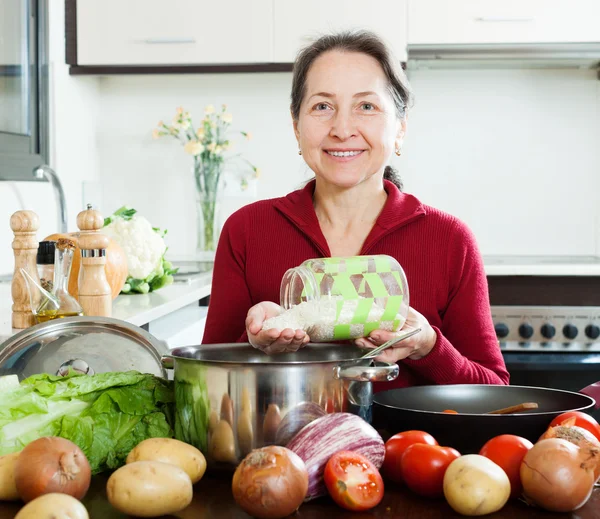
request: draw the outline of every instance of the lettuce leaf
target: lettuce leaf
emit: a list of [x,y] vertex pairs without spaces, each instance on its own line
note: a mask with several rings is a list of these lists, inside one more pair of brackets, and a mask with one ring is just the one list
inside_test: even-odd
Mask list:
[[155,437],[173,437],[174,396],[172,382],[154,376],[133,371],[84,375],[72,373],[65,377],[43,374],[31,376],[13,389],[0,390],[0,456],[20,450],[31,441],[43,436],[58,436],[71,440],[79,446],[87,456],[94,474],[121,466],[132,448],[144,439]]

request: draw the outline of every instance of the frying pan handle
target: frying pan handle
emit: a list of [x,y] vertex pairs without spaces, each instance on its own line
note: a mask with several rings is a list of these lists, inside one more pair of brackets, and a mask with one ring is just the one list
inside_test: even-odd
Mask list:
[[341,366],[339,365],[334,368],[334,378],[348,380],[366,382],[380,382],[391,381],[397,378],[399,371],[398,365],[384,362],[374,362],[371,366],[358,365],[351,365]]
[[600,408],[600,381],[583,388],[579,392],[588,396],[595,400],[595,408],[598,409]]

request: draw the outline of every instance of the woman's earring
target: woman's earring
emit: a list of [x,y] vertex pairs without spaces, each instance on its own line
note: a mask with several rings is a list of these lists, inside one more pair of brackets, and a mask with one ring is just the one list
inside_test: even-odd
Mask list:
[[298,153],[298,155],[302,155],[302,152],[299,148]]
[[401,156],[401,150],[398,146],[397,148],[396,146],[395,153],[397,156]]

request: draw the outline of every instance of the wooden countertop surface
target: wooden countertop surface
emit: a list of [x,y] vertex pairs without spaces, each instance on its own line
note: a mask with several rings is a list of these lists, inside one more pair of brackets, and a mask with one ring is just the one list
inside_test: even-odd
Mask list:
[[[385,497],[378,507],[368,512],[356,513],[343,510],[326,497],[302,505],[293,517],[299,519],[365,519],[370,518],[435,519],[451,519],[464,517],[454,512],[444,500],[429,500],[422,498],[403,488],[389,483],[386,487]],[[162,517],[173,519],[244,519],[250,517],[234,502],[231,491],[231,478],[222,476],[207,476],[195,486],[194,500],[188,508],[176,514]],[[509,501],[501,511],[484,517],[491,519],[509,518],[514,519],[600,519],[600,488],[597,488],[586,505],[576,512],[564,514],[552,513],[530,507],[519,501]],[[130,516],[122,514],[111,507],[107,500],[105,491],[108,473],[93,477],[90,489],[83,502],[87,508],[91,519],[123,519]],[[21,507],[22,503],[0,503],[0,519],[12,519]]]

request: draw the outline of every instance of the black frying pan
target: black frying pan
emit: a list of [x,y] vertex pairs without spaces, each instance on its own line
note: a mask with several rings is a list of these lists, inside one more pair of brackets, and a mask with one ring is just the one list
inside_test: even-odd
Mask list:
[[[453,447],[462,453],[477,453],[487,440],[501,434],[514,434],[528,439],[533,442],[537,441],[548,427],[553,418],[564,412],[576,410],[589,412],[597,401],[585,394],[559,390],[521,386],[481,385],[437,385],[433,386],[417,386],[380,392],[374,395],[373,426],[379,430],[385,440],[398,432],[409,430],[421,430],[430,433],[440,445]],[[484,414],[491,411],[516,405],[524,402],[536,402],[539,408],[514,414],[496,415]],[[582,391],[597,395],[590,385]],[[459,414],[442,413],[448,409],[456,410]]]

